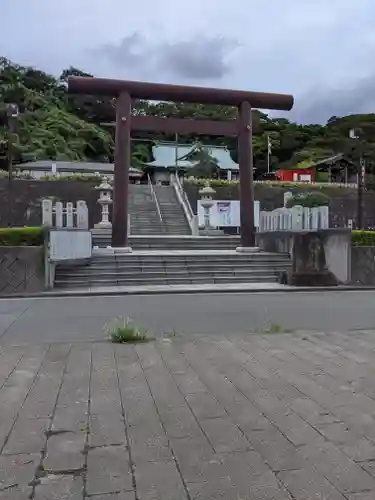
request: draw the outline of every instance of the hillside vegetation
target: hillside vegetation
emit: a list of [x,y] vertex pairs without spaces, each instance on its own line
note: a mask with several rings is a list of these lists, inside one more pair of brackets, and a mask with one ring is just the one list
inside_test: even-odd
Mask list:
[[[93,76],[72,67],[64,70],[58,78],[32,67],[24,67],[0,57],[0,109],[6,103],[18,103],[21,113],[18,126],[15,148],[15,162],[22,162],[45,159],[83,161],[113,161],[114,147],[113,129],[102,125],[114,119],[114,101],[110,98],[98,98],[94,96],[73,96],[67,94],[66,83],[69,75]],[[253,140],[255,165],[261,171],[266,169],[268,135],[272,144],[271,164],[273,168],[308,167],[311,162],[339,153],[357,162],[360,149],[367,162],[369,171],[373,173],[375,162],[375,114],[357,115],[330,118],[326,124],[299,125],[284,118],[276,119],[256,111],[255,118],[258,124]],[[237,109],[219,106],[164,103],[153,103],[140,101],[135,103],[134,114],[187,118],[208,118],[214,120],[235,118]],[[144,133],[136,136],[132,144],[132,162],[135,167],[141,167],[144,162],[152,160],[152,145],[155,140],[174,140],[174,137]],[[204,143],[227,145],[233,157],[236,161],[236,141],[228,138],[204,137],[199,139]],[[5,157],[7,145],[7,134],[5,126],[0,126],[0,168],[5,168]],[[349,130],[355,128],[360,140],[349,139]],[[190,142],[199,138],[184,136],[183,141]]]

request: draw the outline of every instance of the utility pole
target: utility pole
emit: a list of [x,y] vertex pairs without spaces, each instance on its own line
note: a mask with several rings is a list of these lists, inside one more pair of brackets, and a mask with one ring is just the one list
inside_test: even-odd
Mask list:
[[349,138],[359,140],[358,144],[358,148],[357,187],[357,212],[356,229],[363,229],[363,196],[365,177],[365,161],[363,157],[362,144],[360,140],[360,131],[352,128],[349,132]]
[[19,110],[17,104],[8,104],[6,108],[6,122],[8,129],[7,152],[8,183],[9,202],[8,205],[8,226],[11,227],[13,226],[13,167],[14,147],[16,128],[16,126],[19,114]]
[[13,174],[13,154],[14,144],[15,140],[16,124],[19,114],[18,106],[15,104],[8,104],[6,109],[8,130],[8,146],[7,150],[8,170],[8,176],[9,180],[12,180]]
[[359,168],[358,182],[357,205],[357,229],[363,229],[363,196],[365,181],[365,161],[363,158],[362,152],[360,149]]

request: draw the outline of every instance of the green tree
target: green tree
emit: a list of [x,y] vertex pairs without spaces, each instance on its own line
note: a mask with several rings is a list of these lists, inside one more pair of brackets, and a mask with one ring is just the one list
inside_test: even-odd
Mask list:
[[213,178],[217,176],[218,164],[216,159],[212,157],[206,149],[202,146],[198,146],[194,154],[194,159],[196,162],[193,167],[189,170],[188,175],[198,178]]

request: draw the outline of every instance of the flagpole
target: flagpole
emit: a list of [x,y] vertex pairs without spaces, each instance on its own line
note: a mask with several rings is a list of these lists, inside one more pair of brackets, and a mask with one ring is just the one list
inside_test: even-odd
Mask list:
[[267,173],[270,173],[270,149],[271,144],[270,143],[270,138],[268,134],[267,136]]

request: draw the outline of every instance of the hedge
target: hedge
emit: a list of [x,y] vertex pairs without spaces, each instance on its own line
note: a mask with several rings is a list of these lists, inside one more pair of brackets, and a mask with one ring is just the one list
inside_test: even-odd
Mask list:
[[44,229],[41,227],[15,227],[13,228],[0,228],[0,246],[42,246],[44,243]]
[[[266,180],[268,181],[256,181],[255,179],[254,184],[259,185],[273,186],[287,188],[296,188],[307,189],[317,191],[323,191],[327,189],[339,189],[341,188],[347,190],[351,188],[344,187],[339,183],[317,183],[313,184],[309,183],[301,183],[290,181]],[[190,177],[184,178],[184,183],[204,187],[207,181],[209,181],[212,187],[223,186],[234,186],[239,184],[239,180],[211,179],[205,179]]]
[[352,245],[355,246],[366,246],[370,247],[375,246],[375,231],[371,230],[353,230],[352,233]]
[[330,198],[324,194],[320,192],[310,192],[308,193],[301,193],[293,195],[287,202],[286,207],[291,208],[295,206],[301,206],[311,208],[323,206],[328,206],[330,202]]

